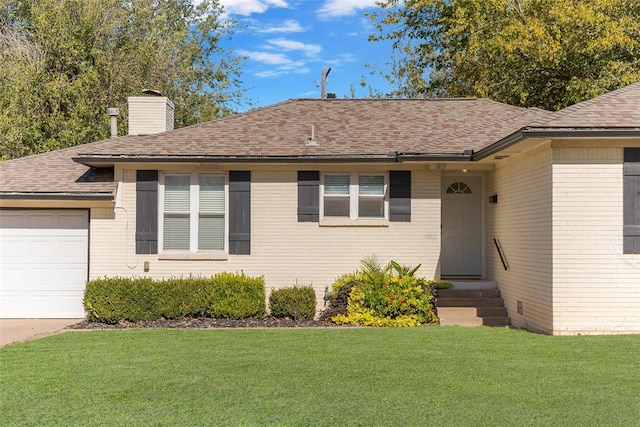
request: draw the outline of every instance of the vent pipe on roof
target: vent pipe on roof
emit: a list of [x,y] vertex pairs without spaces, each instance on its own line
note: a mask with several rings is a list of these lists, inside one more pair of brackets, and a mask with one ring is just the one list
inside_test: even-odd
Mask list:
[[118,136],[117,121],[117,117],[119,114],[119,110],[116,108],[108,108],[107,110],[107,114],[108,114],[110,118],[110,122],[111,138],[115,138]]
[[321,91],[321,99],[325,99],[326,95],[326,87],[328,80],[328,76],[331,70],[331,68],[323,68],[322,70],[321,83],[320,81]]

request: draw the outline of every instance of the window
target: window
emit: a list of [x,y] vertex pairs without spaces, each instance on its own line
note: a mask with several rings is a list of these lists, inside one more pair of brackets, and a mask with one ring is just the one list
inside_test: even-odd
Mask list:
[[623,234],[623,253],[628,254],[640,254],[640,148],[624,148],[623,191],[623,219],[624,223]]
[[367,218],[373,218],[378,219],[386,217],[386,175],[373,175],[355,174],[327,174],[323,176],[322,197],[323,206],[322,208],[323,218],[348,218],[352,219]]
[[339,217],[350,217],[350,194],[351,188],[349,175],[330,175],[324,177],[324,216]]
[[227,186],[225,175],[206,175],[195,174],[166,174],[162,176],[160,201],[161,211],[161,220],[160,235],[161,249],[165,251],[187,251],[191,252],[206,251],[226,251],[227,218],[226,213]]
[[448,187],[446,193],[451,194],[470,194],[472,193],[471,189],[466,183],[462,182],[455,182]]

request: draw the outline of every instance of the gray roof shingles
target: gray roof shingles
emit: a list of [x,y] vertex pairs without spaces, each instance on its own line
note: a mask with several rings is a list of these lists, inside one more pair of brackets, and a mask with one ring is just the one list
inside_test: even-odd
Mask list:
[[[640,128],[640,82],[588,101],[582,102],[554,113],[534,108],[526,109],[503,104],[487,99],[420,99],[406,100],[372,99],[357,100],[343,99],[313,99],[292,100],[224,118],[155,135],[143,136],[125,136],[0,163],[0,198],[12,193],[29,194],[113,194],[115,190],[112,173],[93,169],[72,160],[89,163],[92,158],[133,159],[161,159],[181,157],[241,157],[258,158],[281,157],[300,159],[307,157],[324,157],[353,158],[371,156],[385,156],[392,151],[408,154],[461,154],[466,150],[478,151],[524,128]],[[312,129],[317,146],[308,146],[304,143],[311,137]]]
[[[134,141],[111,141],[79,151],[80,155],[170,156],[174,155],[208,156],[248,156],[252,157],[287,156],[291,157],[312,156],[352,156],[385,155],[391,151],[427,154],[460,153],[470,149],[477,150],[511,133],[532,121],[541,119],[551,114],[537,109],[523,109],[485,99],[399,100],[345,100],[339,99],[317,100],[304,99],[288,101],[271,106],[157,135],[153,135]],[[312,126],[317,147],[307,147],[304,142],[311,136]]]
[[561,128],[640,128],[640,81],[604,94],[598,97],[569,106],[555,113],[550,119],[532,123],[531,126],[538,127]]
[[114,193],[116,185],[113,181],[113,174],[109,171],[101,171],[76,163],[71,159],[83,148],[100,142],[89,144],[6,161],[0,162],[0,195],[14,193],[27,194],[64,194],[69,195],[92,194],[101,194],[108,195]]

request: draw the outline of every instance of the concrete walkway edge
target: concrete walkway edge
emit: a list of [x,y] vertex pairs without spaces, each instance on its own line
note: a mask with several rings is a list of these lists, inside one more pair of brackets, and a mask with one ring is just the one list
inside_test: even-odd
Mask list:
[[9,344],[26,341],[64,332],[65,328],[71,325],[81,322],[84,319],[0,319],[0,346],[5,346]]

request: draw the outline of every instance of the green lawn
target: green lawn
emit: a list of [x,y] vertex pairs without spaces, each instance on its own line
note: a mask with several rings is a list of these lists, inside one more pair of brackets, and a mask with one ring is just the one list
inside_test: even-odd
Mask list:
[[0,349],[0,425],[16,425],[221,426],[226,425],[391,426],[427,425],[450,426],[551,426],[640,426],[640,336],[548,337],[510,329],[438,327],[400,329],[351,328],[347,329],[145,330],[71,332]]

